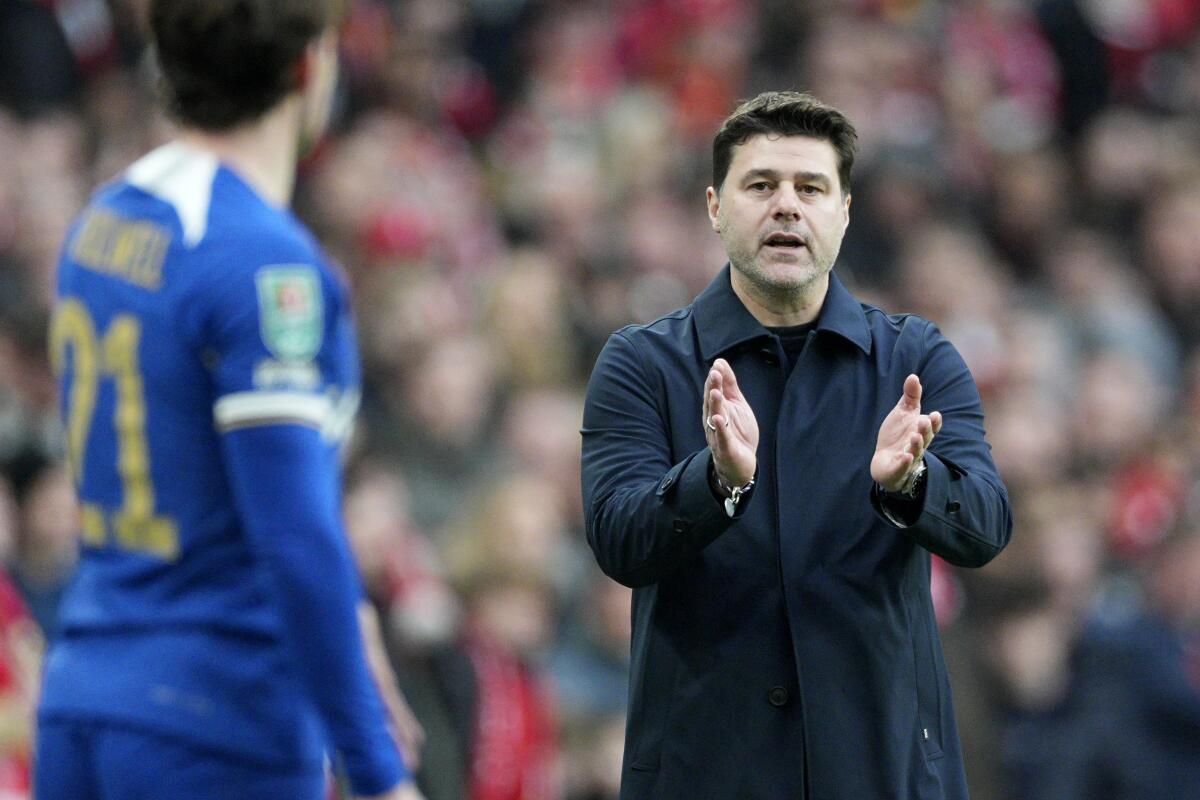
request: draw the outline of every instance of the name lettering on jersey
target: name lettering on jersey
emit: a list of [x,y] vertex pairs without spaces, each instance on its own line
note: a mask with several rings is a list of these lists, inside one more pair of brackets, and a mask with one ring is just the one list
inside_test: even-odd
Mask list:
[[260,314],[260,330],[264,344],[280,362],[303,362],[312,360],[318,352],[322,343],[324,315],[319,276],[315,268],[301,264],[273,265],[261,268],[256,275]]
[[122,279],[147,289],[156,290],[161,286],[163,262],[171,239],[170,233],[166,228],[144,220],[130,221],[103,209],[91,209],[85,216],[71,247],[71,255],[78,264],[86,268]]

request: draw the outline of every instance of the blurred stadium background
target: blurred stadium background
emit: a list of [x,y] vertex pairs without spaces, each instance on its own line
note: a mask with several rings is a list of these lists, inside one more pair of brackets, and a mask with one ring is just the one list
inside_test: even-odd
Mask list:
[[[843,108],[861,131],[851,224],[837,269],[857,293],[890,310],[914,311],[935,320],[963,352],[984,395],[990,441],[1015,503],[1016,531],[1008,551],[978,574],[936,565],[933,588],[951,670],[973,794],[979,800],[1200,799],[1200,0],[352,0],[343,38],[343,79],[335,130],[304,165],[296,205],[355,285],[367,392],[347,487],[347,521],[369,590],[384,612],[397,669],[429,736],[423,777],[430,800],[598,800],[616,797],[623,729],[630,593],[597,572],[581,533],[577,431],[586,376],[608,332],[688,303],[724,261],[703,208],[714,128],[737,100],[767,88],[804,88]],[[74,565],[76,519],[44,344],[57,246],[91,189],[171,133],[156,110],[136,0],[0,0],[0,799],[24,798],[40,640],[55,636],[54,608]]]

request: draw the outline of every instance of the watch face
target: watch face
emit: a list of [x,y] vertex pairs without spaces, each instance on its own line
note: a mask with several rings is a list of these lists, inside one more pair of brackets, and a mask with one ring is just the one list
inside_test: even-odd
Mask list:
[[902,488],[900,493],[907,497],[911,498],[915,496],[916,491],[926,472],[926,466],[923,459],[910,474]]

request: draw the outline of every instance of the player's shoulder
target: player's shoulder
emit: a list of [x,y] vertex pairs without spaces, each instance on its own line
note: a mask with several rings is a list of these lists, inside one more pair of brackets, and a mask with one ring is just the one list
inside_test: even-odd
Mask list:
[[208,252],[232,254],[232,266],[253,271],[264,265],[275,264],[305,264],[320,271],[326,271],[325,260],[315,240],[305,227],[289,211],[269,205],[227,169],[217,175],[214,188],[214,200],[210,214],[210,228],[205,243]]
[[339,284],[314,237],[290,211],[267,202],[253,187],[212,153],[175,141],[148,153],[128,168],[119,181],[99,193],[93,204],[126,216],[158,222],[169,230],[172,242],[169,257],[174,277],[187,293],[227,297],[235,287],[249,287],[273,277],[302,275],[314,279],[322,294],[339,294]]
[[157,218],[169,226],[178,254],[212,262],[238,264],[284,260],[320,261],[319,251],[309,232],[286,210],[273,206],[211,152],[177,141],[159,147],[133,163],[117,181],[98,192],[93,203],[130,217]]

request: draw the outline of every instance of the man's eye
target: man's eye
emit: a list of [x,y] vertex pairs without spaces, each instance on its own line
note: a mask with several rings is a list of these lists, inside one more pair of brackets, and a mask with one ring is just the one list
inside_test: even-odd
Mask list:
[[750,185],[750,189],[757,192],[768,191],[770,190],[770,185],[765,182],[757,182]]
[[821,190],[815,185],[805,185],[801,187],[801,194],[813,195],[818,194]]

